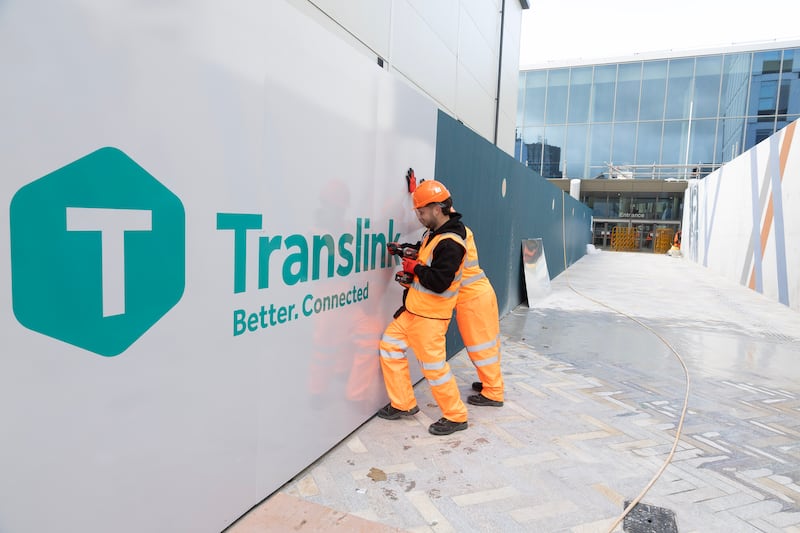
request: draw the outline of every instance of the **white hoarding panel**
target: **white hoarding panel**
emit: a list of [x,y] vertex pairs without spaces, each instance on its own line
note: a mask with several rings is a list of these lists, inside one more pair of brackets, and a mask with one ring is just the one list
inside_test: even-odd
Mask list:
[[0,419],[3,423],[0,487],[0,531],[218,531],[293,476],[373,414],[386,400],[377,357],[377,342],[402,298],[393,276],[400,267],[384,254],[387,240],[414,240],[421,234],[402,179],[410,165],[422,176],[433,176],[436,107],[284,2],[110,4],[94,1],[60,1],[49,6],[45,16],[31,2],[9,0],[0,9],[0,63],[6,81],[0,85],[0,198],[8,213],[0,219],[0,249],[9,251],[0,262]]

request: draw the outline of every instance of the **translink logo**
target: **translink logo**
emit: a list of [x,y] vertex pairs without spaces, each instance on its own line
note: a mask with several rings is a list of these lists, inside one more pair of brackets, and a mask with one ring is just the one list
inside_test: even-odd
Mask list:
[[113,148],[102,148],[21,188],[11,201],[10,214],[13,308],[17,320],[29,329],[104,356],[115,356],[126,350],[181,299],[185,282],[185,216],[183,204],[175,195],[120,150]]

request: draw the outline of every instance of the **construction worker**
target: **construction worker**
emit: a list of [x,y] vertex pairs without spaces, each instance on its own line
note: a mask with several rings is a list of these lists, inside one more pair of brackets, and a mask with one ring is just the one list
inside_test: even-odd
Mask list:
[[408,285],[403,295],[403,303],[384,333],[379,346],[381,368],[390,403],[378,411],[378,417],[392,420],[416,414],[419,410],[413,390],[406,353],[408,347],[412,348],[443,416],[429,427],[429,432],[435,435],[446,435],[468,428],[466,405],[462,402],[455,379],[446,360],[446,334],[456,302],[461,281],[466,251],[466,230],[459,213],[451,212],[452,202],[449,191],[440,182],[429,180],[420,184],[413,192],[413,204],[418,219],[428,230],[423,236],[416,259],[404,256],[402,260],[404,273],[408,273],[408,278],[400,282]]
[[[491,284],[479,264],[477,249],[472,231],[465,226],[467,235],[466,244],[466,254],[463,274],[456,305],[456,317],[457,325],[469,357],[476,369],[480,380],[471,384],[474,391],[481,393],[467,397],[468,403],[479,406],[492,406],[499,407],[503,405],[504,387],[500,364],[499,315],[496,295]],[[393,253],[405,253],[396,251],[411,248],[417,251],[418,245],[404,243],[397,246]]]
[[490,282],[479,265],[477,249],[472,231],[467,227],[466,254],[463,273],[456,306],[456,321],[469,358],[475,366],[480,381],[472,383],[472,387],[478,394],[467,397],[468,403],[478,406],[503,406],[504,387],[500,365],[499,316],[496,295]]
[[[504,398],[504,386],[500,365],[499,314],[496,295],[489,280],[479,265],[478,252],[471,229],[466,226],[466,254],[463,273],[456,306],[456,322],[469,357],[476,369],[480,381],[472,382],[472,389],[480,394],[467,396],[468,403],[479,406],[502,406]],[[409,192],[413,193],[418,185],[413,169],[409,168],[406,178]],[[407,246],[418,247],[404,243],[401,248]],[[455,209],[451,206],[451,212],[455,213]],[[538,250],[537,258],[542,252]]]

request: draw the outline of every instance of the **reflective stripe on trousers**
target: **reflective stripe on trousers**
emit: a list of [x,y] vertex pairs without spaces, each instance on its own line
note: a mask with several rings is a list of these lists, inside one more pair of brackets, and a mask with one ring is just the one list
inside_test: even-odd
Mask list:
[[463,302],[459,301],[456,307],[456,319],[459,331],[466,346],[468,356],[475,366],[479,378],[483,385],[482,395],[490,399],[503,402],[504,394],[504,386],[501,369],[501,356],[499,336],[499,317],[496,296],[491,288],[477,296]]
[[445,336],[450,320],[428,319],[406,311],[392,321],[386,329],[379,345],[380,360],[384,381],[392,406],[401,410],[409,410],[417,405],[409,372],[409,366],[406,350],[411,348],[419,361],[423,374],[431,388],[433,396],[440,408],[444,417],[455,422],[467,421],[467,410],[462,400],[454,377],[446,360]]

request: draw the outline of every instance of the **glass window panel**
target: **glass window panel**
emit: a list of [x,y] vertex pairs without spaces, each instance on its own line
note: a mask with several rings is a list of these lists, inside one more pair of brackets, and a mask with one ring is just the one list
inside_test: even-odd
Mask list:
[[[762,115],[772,115],[776,114],[777,106],[777,92],[778,84],[777,80],[767,80],[762,78],[753,82],[753,92],[751,95],[751,114]],[[753,109],[757,112],[752,113]]]
[[790,98],[790,92],[792,88],[792,82],[797,80],[782,79],[780,83],[778,91],[777,112],[778,115],[786,115],[788,111],[788,107]]
[[778,74],[781,69],[781,50],[773,50],[775,51],[760,52],[754,54],[752,69],[752,75],[773,74]]
[[530,126],[544,124],[544,116],[546,87],[547,71],[528,71],[526,76],[524,106],[524,117],[523,126]]
[[677,195],[671,195],[664,197],[662,196],[658,198],[662,203],[661,209],[659,211],[659,218],[662,220],[676,220],[681,218],[682,214],[680,210],[681,205],[680,201],[681,197]]
[[515,129],[515,135],[514,158],[515,160],[524,164],[525,160],[524,154],[525,146],[523,142],[523,129],[518,125]]
[[778,131],[797,119],[800,115],[788,115],[786,116],[778,117],[776,125],[776,131]]
[[724,56],[722,82],[722,91],[720,107],[720,117],[741,117],[746,115],[748,89],[750,81],[750,66],[752,54],[733,54]]
[[544,136],[544,126],[532,126],[523,128],[522,133],[522,138],[521,161],[528,167],[541,175],[542,143]]
[[727,118],[719,121],[715,154],[715,163],[724,163],[731,160],[743,152],[743,142],[745,118]]
[[663,120],[666,90],[667,72],[667,61],[658,61],[656,62],[645,62],[643,66],[640,111],[640,120]]
[[659,121],[657,122],[641,122],[638,129],[637,142],[636,164],[640,165],[655,164],[659,164],[663,122]]
[[630,213],[630,208],[631,198],[628,194],[624,195],[617,193],[617,200],[616,204],[612,208],[612,216],[619,217],[623,213]]
[[635,157],[636,123],[615,123],[613,130],[613,139],[611,156],[612,160],[615,165],[628,165],[633,164]]
[[[655,218],[656,210],[656,198],[650,193],[640,193],[631,195],[630,199],[629,212],[636,215],[643,215],[642,218],[649,219]],[[642,235],[643,244],[646,239],[647,235]]]
[[656,202],[656,218],[660,220],[674,220],[673,206],[675,205],[675,196],[664,196],[664,193],[660,193]]
[[584,123],[588,121],[592,78],[592,67],[583,67],[581,68],[572,68],[571,74],[569,94],[568,115],[567,121],[570,123]]
[[689,109],[692,98],[692,79],[694,67],[694,58],[686,59],[669,60],[666,112],[665,117],[668,119],[681,119],[689,117]]
[[522,129],[522,139],[524,144],[529,144],[537,142],[541,142],[544,136],[544,126],[529,126]]
[[800,49],[784,50],[783,65],[783,71],[781,75],[781,80],[778,107],[778,115],[791,114],[800,114]]
[[562,178],[561,164],[562,160],[562,153],[564,148],[565,126],[551,126],[547,125],[545,129],[545,133],[542,158],[542,176],[546,178]]
[[586,178],[590,177],[587,166],[587,156],[586,158],[588,125],[569,125],[567,128],[565,165],[564,172],[566,177],[575,178]]
[[606,196],[591,198],[589,199],[593,202],[590,206],[593,211],[593,216],[596,218],[607,218],[611,215],[611,211],[610,204]]
[[595,200],[593,208],[593,216],[596,218],[606,218],[610,216],[610,203],[606,200]]
[[635,63],[628,63],[619,65],[615,109],[615,121],[626,121],[637,120],[639,105],[639,97],[641,85],[641,80],[642,64],[639,62]]
[[[609,197],[609,218],[619,218],[620,212],[621,211],[622,197],[621,193],[617,193],[616,198],[612,196]],[[614,226],[609,225],[609,230]]]
[[523,121],[525,100],[525,87],[526,73],[521,73],[518,80],[518,97],[517,104],[516,125],[519,127],[523,125]]
[[590,127],[589,141],[590,145],[589,175],[595,177],[602,175],[607,171],[607,165],[610,161],[611,139],[611,124],[605,123],[600,124],[592,124]]
[[[777,111],[778,83],[780,78],[781,50],[755,53],[753,59],[749,106],[748,111],[749,116],[759,115],[764,116],[775,115]],[[748,137],[748,142],[755,137]]]
[[[789,49],[784,52],[784,72],[789,72],[800,73],[800,48],[795,48],[793,49]],[[787,70],[787,66],[789,65],[788,61],[791,61],[791,68]]]
[[752,117],[748,118],[746,126],[744,151],[748,150],[770,136],[775,132],[775,117],[765,116],[760,117]]
[[781,72],[784,73],[798,72],[798,68],[800,65],[797,65],[796,62],[798,58],[798,52],[800,52],[800,49],[787,49],[783,51],[783,54]]
[[594,68],[594,77],[592,91],[591,120],[595,122],[606,122],[611,121],[613,114],[614,96],[614,92],[616,76],[616,65],[603,65]]
[[681,166],[687,164],[688,121],[666,121],[664,124],[662,150],[661,160],[663,165],[672,165]]
[[546,124],[562,124],[566,122],[566,117],[567,99],[569,80],[569,69],[556,69],[549,71],[547,87],[547,99],[545,117]]
[[692,121],[692,125],[690,143],[691,147],[689,157],[689,164],[700,167],[714,162],[714,153],[716,125],[716,120],[712,119]]
[[722,60],[722,56],[708,56],[704,57],[698,57],[696,62],[693,110],[693,117],[698,118],[709,118],[716,117],[718,112],[721,78]]

